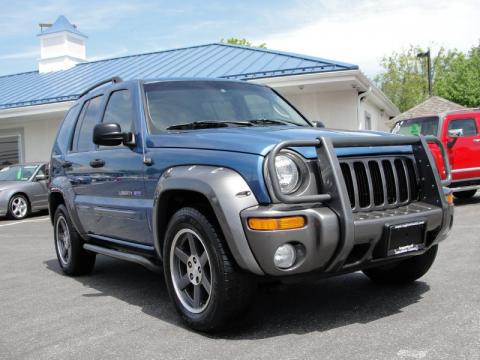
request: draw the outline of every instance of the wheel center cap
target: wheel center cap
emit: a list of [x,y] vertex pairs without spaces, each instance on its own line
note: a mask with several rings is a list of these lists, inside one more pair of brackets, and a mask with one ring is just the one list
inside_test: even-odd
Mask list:
[[199,258],[195,255],[191,255],[188,259],[187,264],[187,275],[190,281],[193,285],[198,285],[201,283],[202,279],[202,274],[203,272],[202,267],[200,264]]

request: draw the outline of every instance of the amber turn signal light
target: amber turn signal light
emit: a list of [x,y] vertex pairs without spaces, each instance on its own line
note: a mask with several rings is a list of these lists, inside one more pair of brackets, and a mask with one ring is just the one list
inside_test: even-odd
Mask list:
[[305,218],[302,216],[289,216],[291,217],[269,218],[248,218],[248,225],[250,229],[260,231],[286,230],[293,229],[301,228],[305,226],[306,222]]
[[446,199],[449,205],[450,204],[454,204],[454,198],[453,193],[450,193],[446,194]]

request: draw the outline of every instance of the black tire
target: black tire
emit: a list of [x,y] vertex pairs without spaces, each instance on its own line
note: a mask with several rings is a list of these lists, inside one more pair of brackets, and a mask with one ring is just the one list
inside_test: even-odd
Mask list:
[[363,273],[375,282],[400,284],[409,283],[414,281],[426,274],[432,265],[436,257],[438,245],[436,245],[431,247],[428,251],[421,255],[415,256],[391,265],[387,265],[363,270]]
[[[64,273],[71,276],[75,276],[89,274],[93,269],[95,263],[96,255],[95,253],[88,251],[83,248],[83,240],[76,230],[72,223],[67,210],[64,205],[59,205],[55,212],[54,221],[54,243],[58,261],[60,266]],[[67,241],[64,235],[67,234],[68,238]]]
[[[223,236],[216,223],[215,219],[193,208],[186,207],[177,211],[172,217],[169,222],[165,237],[163,257],[165,279],[170,297],[176,309],[186,323],[192,328],[199,331],[210,332],[223,330],[230,321],[240,314],[249,304],[255,288],[255,282],[253,278],[240,271],[232,259],[224,242]],[[195,256],[198,256],[198,264],[201,268],[202,279],[197,278],[197,285],[193,276],[188,281],[188,266],[196,266]],[[198,301],[196,309],[195,302],[196,286],[198,290],[199,297],[203,297],[203,302]],[[210,284],[210,294],[203,285],[204,280],[209,278]],[[191,252],[190,239],[194,239],[196,251]],[[181,257],[176,256],[176,251],[182,247],[184,252]],[[181,277],[186,280],[181,291]],[[191,262],[185,261],[184,255],[188,255]],[[202,260],[207,254],[207,262],[202,264]],[[184,276],[180,273],[185,272]]]
[[[25,218],[29,215],[31,210],[30,203],[27,197],[21,194],[14,194],[10,199],[8,207],[8,217],[15,220],[20,220]],[[19,210],[22,203],[25,209]]]
[[477,190],[468,190],[470,191],[454,192],[453,195],[458,199],[467,199],[471,198],[476,194]]

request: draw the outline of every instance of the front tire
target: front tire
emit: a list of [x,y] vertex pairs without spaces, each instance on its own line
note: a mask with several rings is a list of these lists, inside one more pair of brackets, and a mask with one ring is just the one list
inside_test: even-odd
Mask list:
[[452,194],[458,199],[467,199],[471,198],[476,194],[477,190],[467,190],[469,191],[455,192]]
[[8,213],[9,217],[16,220],[20,220],[25,218],[29,215],[30,211],[30,204],[28,200],[25,195],[19,194],[15,194],[10,198],[8,209]]
[[384,283],[390,283],[401,284],[413,282],[426,274],[432,265],[436,257],[438,245],[436,245],[431,247],[428,251],[421,255],[418,255],[391,265],[387,265],[363,270],[364,274],[369,277],[372,281]]
[[55,213],[54,220],[54,232],[55,248],[59,264],[64,273],[71,276],[84,275],[90,273],[93,269],[95,262],[96,254],[92,252],[88,251],[83,248],[83,240],[76,230],[71,221],[67,210],[64,205],[59,205]]
[[248,305],[253,293],[254,281],[245,274],[239,271],[228,253],[221,234],[214,220],[206,216],[196,209],[187,207],[179,210],[172,216],[167,229],[164,246],[164,268],[165,278],[170,297],[176,309],[188,325],[195,330],[208,332],[221,330],[227,325],[228,321],[240,314],[243,309]]

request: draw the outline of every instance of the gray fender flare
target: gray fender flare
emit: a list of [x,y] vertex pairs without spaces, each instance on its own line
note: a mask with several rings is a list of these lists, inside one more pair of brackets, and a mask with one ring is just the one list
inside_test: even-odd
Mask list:
[[243,227],[240,215],[240,211],[259,204],[250,188],[242,176],[233,170],[221,167],[192,165],[193,166],[181,166],[169,168],[159,179],[155,193],[153,209],[153,223],[154,243],[157,253],[161,258],[161,245],[163,239],[159,239],[158,216],[162,194],[170,190],[182,190],[198,192],[207,198],[214,211],[224,235],[228,246],[235,260],[240,267],[255,274],[261,275],[265,274],[260,268],[248,244]]
[[71,185],[68,179],[64,176],[60,176],[53,179],[49,187],[48,198],[48,204],[50,217],[53,225],[54,214],[51,208],[51,196],[53,193],[57,193],[61,194],[65,203],[65,206],[69,214],[71,220],[78,233],[82,235],[85,238],[86,233],[81,224],[80,220],[77,215],[77,212],[75,208],[75,195]]

